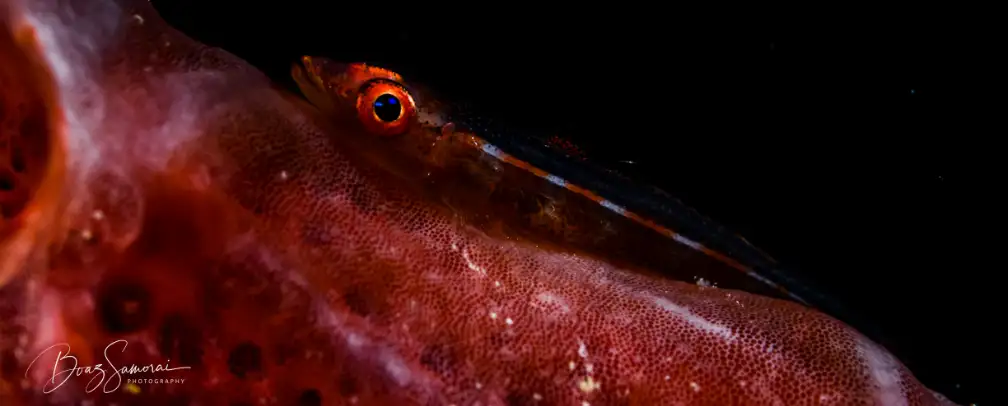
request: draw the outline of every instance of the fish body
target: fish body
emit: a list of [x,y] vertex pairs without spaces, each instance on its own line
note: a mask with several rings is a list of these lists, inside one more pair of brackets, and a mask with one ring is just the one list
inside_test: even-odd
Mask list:
[[[312,105],[275,87],[266,76],[229,53],[197,43],[166,25],[146,1],[40,1],[2,3],[0,39],[3,67],[5,118],[13,102],[45,124],[4,127],[29,153],[5,200],[4,222],[0,226],[0,401],[4,404],[63,404],[90,401],[126,404],[576,404],[875,404],[908,405],[951,404],[925,387],[890,353],[845,324],[797,302],[672,280],[589,239],[674,242],[582,194],[505,159],[484,139],[448,123],[394,72],[360,65],[333,67],[344,74],[300,77]],[[678,268],[713,266],[708,254],[679,258]],[[522,217],[504,208],[539,201]],[[341,92],[330,94],[324,78],[339,78]]]
[[[605,191],[621,201],[601,196],[593,187],[603,183],[633,185],[628,179],[581,164],[577,167],[552,165],[549,169],[531,160],[549,164],[548,152],[566,144],[557,136],[548,137],[541,151],[529,147],[536,139],[517,140],[452,104],[443,102],[428,89],[403,79],[399,74],[374,66],[342,63],[318,57],[305,57],[292,70],[295,81],[305,96],[335,123],[375,122],[370,116],[360,117],[362,94],[386,91],[400,94],[410,107],[411,122],[398,124],[395,133],[360,141],[375,143],[371,149],[385,155],[384,162],[413,183],[423,184],[427,192],[469,223],[505,239],[521,239],[527,242],[598,257],[641,272],[657,271],[681,280],[715,280],[726,286],[804,302],[801,297],[763,276],[751,267],[647,216],[625,206],[623,202],[636,203],[628,194],[672,204],[680,204],[664,196],[625,188],[619,193],[611,189]],[[713,228],[708,219],[700,217],[677,223],[695,223],[689,231]],[[775,262],[739,238],[735,238],[738,243],[765,263]],[[594,179],[586,183],[579,182],[584,178]]]

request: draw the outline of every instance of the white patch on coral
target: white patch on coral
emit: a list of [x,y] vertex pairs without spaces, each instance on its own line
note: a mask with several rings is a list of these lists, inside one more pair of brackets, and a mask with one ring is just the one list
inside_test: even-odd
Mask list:
[[903,392],[898,362],[887,352],[865,338],[859,337],[857,341],[857,350],[861,359],[866,367],[868,374],[874,381],[876,388],[875,399],[880,404],[898,406],[908,405],[908,401]]
[[540,305],[536,307],[557,308],[561,313],[565,314],[569,313],[571,309],[566,299],[552,292],[544,291],[535,296],[535,304]]
[[737,336],[730,328],[708,320],[691,312],[688,308],[676,304],[662,297],[654,297],[653,300],[659,307],[675,315],[688,323],[695,328],[707,332],[720,336],[726,340],[731,341],[735,340]]

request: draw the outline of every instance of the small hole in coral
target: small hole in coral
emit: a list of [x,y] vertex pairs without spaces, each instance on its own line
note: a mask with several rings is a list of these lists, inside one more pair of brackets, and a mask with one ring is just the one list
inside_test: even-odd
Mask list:
[[0,192],[6,191],[10,191],[14,190],[15,183],[12,175],[0,171]]
[[322,404],[322,400],[321,393],[316,389],[305,389],[301,394],[298,399],[298,406],[319,406]]
[[246,341],[234,347],[229,353],[228,362],[229,370],[237,377],[243,379],[250,373],[260,372],[262,369],[262,352],[259,346],[251,342]]
[[14,142],[10,151],[10,165],[12,170],[19,173],[25,172],[27,168],[27,165],[24,157],[23,152],[19,146]]

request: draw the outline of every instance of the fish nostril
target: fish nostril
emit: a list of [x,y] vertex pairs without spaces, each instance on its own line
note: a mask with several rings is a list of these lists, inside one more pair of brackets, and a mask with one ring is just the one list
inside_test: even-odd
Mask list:
[[135,282],[114,281],[105,283],[98,289],[97,294],[98,305],[96,306],[97,318],[108,332],[116,334],[123,334],[136,331],[146,327],[149,322],[151,310],[151,300],[147,289]]
[[306,389],[300,394],[297,405],[302,406],[319,406],[322,404],[322,400],[321,393],[316,389]]
[[237,345],[230,351],[227,363],[232,374],[241,379],[245,379],[248,374],[262,372],[262,352],[259,346],[251,342],[247,341]]

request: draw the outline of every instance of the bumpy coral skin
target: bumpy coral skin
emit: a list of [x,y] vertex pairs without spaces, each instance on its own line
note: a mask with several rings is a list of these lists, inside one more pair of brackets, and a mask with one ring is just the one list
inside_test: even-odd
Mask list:
[[[5,127],[31,154],[11,193],[0,195],[9,209],[0,227],[0,363],[2,404],[48,404],[90,399],[123,404],[412,404],[838,404],[933,405],[949,402],[921,385],[897,360],[854,330],[825,315],[790,302],[655,278],[624,270],[595,259],[486,234],[425,198],[418,186],[379,164],[364,128],[349,121],[334,126],[307,105],[274,89],[264,76],[228,53],[197,44],[164,24],[145,1],[36,1],[2,5],[1,60],[19,62],[4,69],[4,113],[10,118],[12,100],[46,117],[47,125]],[[74,366],[49,348],[67,342],[80,367],[104,363],[104,375],[89,369],[69,378],[52,372]],[[113,374],[113,368],[155,363],[178,369],[147,374]],[[166,383],[130,382],[136,378],[183,380]]]

